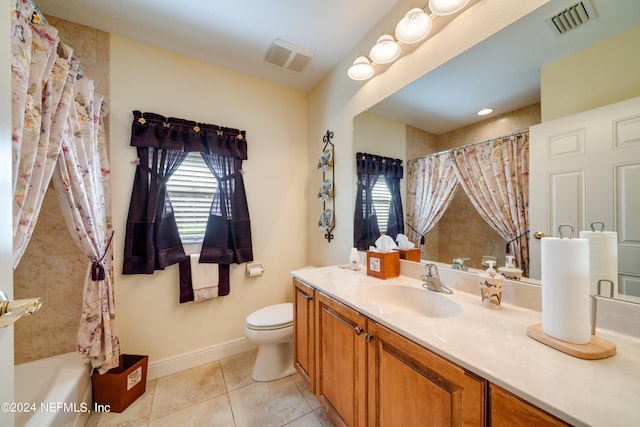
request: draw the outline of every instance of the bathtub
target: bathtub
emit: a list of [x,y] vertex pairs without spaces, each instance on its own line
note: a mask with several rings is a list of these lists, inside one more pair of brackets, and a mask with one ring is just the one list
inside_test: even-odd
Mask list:
[[39,427],[44,426],[79,426],[84,426],[88,419],[92,403],[91,373],[89,362],[82,359],[80,355],[74,352],[15,365],[15,404],[19,405],[15,420],[16,427],[29,426]]

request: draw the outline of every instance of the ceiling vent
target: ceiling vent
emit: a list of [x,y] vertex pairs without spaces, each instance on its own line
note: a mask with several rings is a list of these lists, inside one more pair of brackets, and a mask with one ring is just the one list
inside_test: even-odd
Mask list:
[[276,39],[273,44],[267,56],[266,61],[271,64],[279,68],[298,73],[304,70],[313,56],[313,52],[289,42],[280,39]]
[[584,0],[565,9],[552,17],[547,19],[548,22],[556,34],[564,34],[586,23],[591,20],[596,18],[596,14],[590,0]]

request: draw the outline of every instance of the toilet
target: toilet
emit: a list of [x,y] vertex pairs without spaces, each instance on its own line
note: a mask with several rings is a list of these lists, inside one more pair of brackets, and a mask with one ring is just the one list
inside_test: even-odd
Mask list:
[[290,375],[295,372],[293,365],[293,303],[282,303],[261,308],[247,316],[245,327],[245,335],[248,341],[259,346],[258,352],[252,375],[253,381],[272,381]]

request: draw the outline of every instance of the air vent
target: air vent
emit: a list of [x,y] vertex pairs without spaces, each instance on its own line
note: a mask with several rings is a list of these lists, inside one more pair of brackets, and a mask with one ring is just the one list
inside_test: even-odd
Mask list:
[[266,61],[271,64],[279,68],[298,73],[304,70],[313,56],[313,52],[289,42],[280,39],[276,39],[273,44],[267,56]]
[[575,29],[591,20],[596,18],[596,14],[594,8],[589,0],[584,0],[565,9],[547,20],[554,31],[558,34],[564,34]]

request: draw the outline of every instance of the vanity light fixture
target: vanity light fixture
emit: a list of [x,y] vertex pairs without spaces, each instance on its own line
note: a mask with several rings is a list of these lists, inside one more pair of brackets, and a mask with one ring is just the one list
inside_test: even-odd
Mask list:
[[493,109],[489,108],[486,108],[479,110],[477,113],[478,116],[482,116],[490,114],[493,112]]
[[429,9],[434,13],[440,16],[444,16],[456,13],[466,6],[469,0],[429,0]]
[[385,64],[393,62],[399,57],[401,49],[400,46],[391,35],[385,34],[380,37],[370,51],[369,56],[371,60],[378,64]]
[[411,44],[419,42],[426,38],[432,28],[432,18],[423,10],[419,8],[412,8],[398,23],[395,30],[395,37],[401,42],[405,44]]
[[429,0],[429,6],[430,14],[426,13],[425,8],[411,8],[396,25],[395,36],[385,34],[379,37],[376,43],[371,49],[368,57],[363,54],[357,58],[346,73],[351,79],[361,81],[370,79],[375,73],[375,64],[387,64],[396,60],[401,55],[401,45],[406,44],[415,44],[425,39],[429,34],[433,26],[433,20],[439,16],[450,15],[459,11],[467,5],[470,0]]
[[375,71],[372,65],[367,57],[362,55],[355,60],[353,64],[348,70],[348,75],[351,79],[359,81],[367,80],[373,76]]

